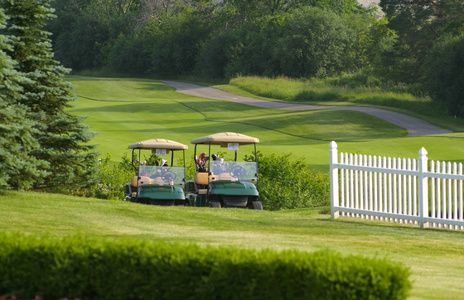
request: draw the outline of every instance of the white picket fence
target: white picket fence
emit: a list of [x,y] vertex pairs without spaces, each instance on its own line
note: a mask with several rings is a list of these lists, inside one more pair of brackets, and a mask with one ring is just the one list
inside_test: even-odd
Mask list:
[[338,154],[338,145],[333,141],[329,144],[330,152],[331,218],[342,216],[375,220],[390,221],[418,225],[423,228],[428,227],[464,230],[463,207],[463,183],[464,179],[462,163],[431,161],[429,167],[427,152],[424,148],[420,149],[418,159],[395,158],[345,153]]

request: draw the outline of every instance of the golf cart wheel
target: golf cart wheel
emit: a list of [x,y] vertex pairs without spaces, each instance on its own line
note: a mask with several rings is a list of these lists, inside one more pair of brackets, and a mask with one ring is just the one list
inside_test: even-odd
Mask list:
[[221,208],[221,203],[218,201],[210,201],[209,203],[209,207],[214,208]]
[[261,202],[259,201],[252,201],[252,209],[261,210],[263,210],[263,207]]

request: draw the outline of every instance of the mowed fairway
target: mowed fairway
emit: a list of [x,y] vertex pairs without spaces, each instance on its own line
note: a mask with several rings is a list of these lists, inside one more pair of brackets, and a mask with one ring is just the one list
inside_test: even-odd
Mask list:
[[144,205],[127,202],[81,198],[61,195],[26,192],[6,192],[0,195],[0,230],[4,232],[20,232],[25,234],[44,235],[55,237],[78,235],[106,239],[115,239],[122,238],[179,243],[194,243],[204,247],[236,247],[248,249],[260,249],[269,248],[277,250],[294,249],[301,251],[331,250],[346,255],[352,254],[398,262],[410,268],[413,285],[409,299],[464,299],[464,232],[428,229],[424,230],[416,227],[373,221],[354,220],[343,218],[332,220],[329,215],[320,215],[317,209],[304,209],[280,211],[264,211],[233,209],[219,209],[188,207],[165,207]]
[[[85,78],[70,76],[69,78],[75,86],[75,91],[79,98],[70,112],[89,117],[85,122],[97,134],[92,143],[99,144],[97,149],[104,157],[108,152],[114,160],[119,160],[127,150],[127,145],[143,140],[155,138],[167,138],[189,145],[192,139],[216,132],[234,131],[260,138],[259,150],[265,153],[275,153],[281,155],[291,153],[297,159],[304,159],[313,168],[323,171],[328,171],[328,144],[333,140],[338,143],[340,151],[385,156],[416,158],[421,147],[426,147],[431,159],[438,160],[464,161],[464,133],[458,133],[421,137],[406,137],[406,130],[360,112],[335,110],[296,112],[258,108],[245,105],[189,96],[175,92],[173,88],[157,81],[145,79],[127,79]],[[188,155],[193,155],[193,150],[189,149]]]
[[[138,141],[155,138],[167,138],[190,145],[192,139],[216,132],[233,131],[257,137],[261,140],[257,150],[280,155],[291,153],[295,159],[303,159],[313,168],[326,172],[328,168],[330,141],[335,140],[341,151],[386,156],[417,158],[419,149],[424,146],[433,160],[464,161],[464,133],[418,137],[407,137],[403,129],[362,113],[335,110],[295,112],[265,109],[184,95],[157,81],[145,79],[120,79],[84,78],[69,76],[79,97],[70,112],[89,117],[85,122],[97,135],[93,141],[102,155],[111,154],[113,160],[118,161],[127,151],[127,145]],[[346,254],[357,254],[390,259],[411,267],[413,284],[411,299],[464,299],[464,232],[453,232],[442,230],[422,229],[394,224],[346,219],[332,220],[326,215],[320,215],[314,210],[263,212],[239,210],[217,210],[194,208],[174,208],[142,207],[134,204],[83,199],[71,201],[90,203],[93,208],[77,215],[83,222],[73,222],[77,213],[71,212],[64,218],[61,213],[36,226],[35,208],[30,210],[30,216],[22,222],[21,215],[16,216],[17,227],[28,226],[27,232],[34,233],[52,231],[59,235],[74,232],[110,237],[125,236],[223,246],[231,245],[249,248],[297,249],[307,251],[330,249]],[[25,200],[24,207],[37,205]],[[193,155],[192,146],[187,155]],[[52,229],[49,224],[57,225]]]

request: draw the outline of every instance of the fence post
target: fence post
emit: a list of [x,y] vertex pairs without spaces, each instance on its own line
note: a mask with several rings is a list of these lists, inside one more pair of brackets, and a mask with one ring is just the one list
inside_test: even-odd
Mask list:
[[420,227],[423,228],[429,227],[429,223],[424,221],[424,217],[428,217],[428,177],[424,175],[428,170],[427,166],[428,164],[428,160],[427,153],[426,149],[422,147],[419,151],[418,166],[419,175],[418,178],[418,200],[420,223]]
[[329,144],[330,160],[330,188],[331,194],[330,192],[331,200],[331,216],[334,220],[339,217],[339,213],[336,209],[336,207],[339,207],[339,185],[338,172],[338,168],[333,165],[338,164],[338,147],[335,141],[333,141]]

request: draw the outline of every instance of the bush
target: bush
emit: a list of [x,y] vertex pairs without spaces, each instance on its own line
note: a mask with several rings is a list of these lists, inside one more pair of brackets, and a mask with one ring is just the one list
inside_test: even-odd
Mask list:
[[231,248],[203,248],[196,245],[171,244],[137,240],[101,240],[73,236],[62,239],[0,233],[0,297],[15,295],[23,299],[30,299],[37,295],[46,299],[75,298],[104,300],[131,299],[388,299],[405,299],[410,286],[408,269],[398,264],[392,264],[385,260],[363,258],[359,256],[344,257],[334,252],[324,251],[310,253],[297,251],[247,250]]
[[[329,176],[318,171],[312,170],[305,164],[303,159],[295,161],[290,160],[291,154],[281,156],[271,155],[264,155],[258,151],[259,194],[259,198],[265,209],[270,210],[288,209],[310,207],[320,207],[330,205],[330,185]],[[252,156],[246,156],[245,161],[253,161],[256,159]]]
[[63,187],[62,189],[56,189],[55,192],[70,195],[90,197],[95,197],[100,199],[123,200],[125,196],[124,191],[124,184],[130,181],[132,177],[135,173],[130,160],[125,154],[119,163],[115,163],[111,162],[111,157],[109,153],[105,158],[101,159],[97,168],[96,183],[93,184],[81,189],[76,189]]

